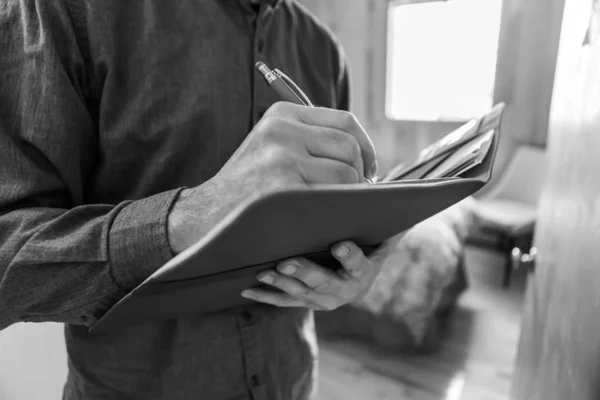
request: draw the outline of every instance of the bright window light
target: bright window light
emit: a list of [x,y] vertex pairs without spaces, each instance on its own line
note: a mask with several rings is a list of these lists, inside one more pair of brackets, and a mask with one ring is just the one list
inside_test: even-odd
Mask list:
[[386,112],[388,118],[396,120],[421,120],[425,121],[448,120],[466,120],[484,112],[492,105],[501,14],[502,0],[450,0],[443,2],[436,2],[406,5],[391,2],[388,11],[388,52],[387,75]]

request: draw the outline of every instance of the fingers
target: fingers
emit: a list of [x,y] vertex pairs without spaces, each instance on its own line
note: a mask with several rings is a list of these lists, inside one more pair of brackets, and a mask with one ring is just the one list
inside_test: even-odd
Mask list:
[[[304,161],[315,162],[310,158],[327,159],[344,163],[357,171],[358,176],[364,177],[364,170],[361,150],[355,138],[348,133],[330,128],[307,125],[294,120],[277,117],[270,117],[261,122],[265,128],[262,133],[264,139],[271,143],[275,142],[287,149],[291,149],[301,157],[306,154]],[[326,183],[338,183],[338,180],[327,179]],[[308,183],[323,183],[313,181],[307,180]],[[347,173],[342,173],[342,176],[347,176]],[[327,165],[336,165],[331,163]]]
[[283,291],[281,293],[258,289],[249,289],[242,292],[242,296],[257,301],[282,307],[307,307],[324,310],[336,308],[341,302],[333,294],[327,293],[320,293],[309,287],[300,280],[283,274],[276,271],[266,271],[259,274],[256,278],[261,282]]
[[352,277],[359,280],[368,272],[371,264],[368,258],[364,254],[361,248],[354,243],[349,241],[345,241],[332,247],[332,253],[337,260],[341,263],[347,273]]
[[305,182],[309,184],[353,184],[361,182],[361,176],[356,169],[342,162],[323,158],[316,158],[310,162],[299,164],[300,171]]
[[337,284],[339,284],[340,277],[335,275],[333,272],[307,259],[302,258],[283,262],[277,266],[277,270],[283,275],[294,278],[302,283],[307,288],[317,291],[325,291]]
[[262,289],[249,289],[242,292],[242,296],[260,302],[282,307],[306,307],[321,310],[333,310],[358,298],[363,295],[373,281],[377,268],[364,254],[360,248],[351,242],[343,242],[333,247],[332,251],[343,267],[342,273],[336,273],[304,258],[285,261],[277,266],[277,270],[264,271],[256,276],[259,281],[274,288],[280,289],[281,293]]
[[327,127],[344,131],[348,133],[354,137],[360,146],[366,176],[370,178],[375,176],[377,172],[377,164],[375,148],[372,142],[367,134],[354,115],[348,112],[344,111],[322,108],[307,108],[299,111],[299,116],[305,124]]
[[308,133],[305,138],[305,143],[307,151],[311,156],[322,158],[326,158],[343,162],[349,165],[355,169],[361,177],[365,176],[364,165],[360,146],[353,136],[343,131],[331,128],[323,127],[317,127],[310,125],[304,125]]
[[259,289],[251,289],[245,290],[241,293],[242,297],[263,303],[273,305],[279,307],[307,307],[305,302],[286,293],[279,293],[272,291]]
[[281,102],[273,105],[264,116],[295,116],[299,121],[309,125],[320,127],[326,127],[346,132],[354,137],[359,145],[361,152],[365,173],[369,178],[373,178],[377,172],[377,163],[374,145],[363,128],[352,113],[344,111],[325,108],[320,108],[301,106],[289,103]]
[[289,294],[300,298],[304,298],[308,295],[312,288],[310,288],[298,280],[292,279],[275,271],[266,271],[261,273],[257,275],[257,280],[261,282],[278,288]]

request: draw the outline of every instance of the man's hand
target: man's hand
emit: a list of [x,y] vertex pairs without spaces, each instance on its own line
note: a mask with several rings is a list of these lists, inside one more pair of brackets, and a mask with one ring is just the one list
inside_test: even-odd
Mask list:
[[317,310],[332,310],[359,299],[368,291],[387,258],[387,247],[384,245],[369,257],[366,257],[360,248],[352,242],[344,242],[332,247],[332,254],[342,264],[343,268],[337,271],[332,271],[305,259],[294,259],[286,261],[278,265],[276,270],[270,270],[259,273],[256,279],[278,289],[282,292],[255,288],[242,291],[242,296],[256,301],[282,307],[306,307]]
[[352,114],[344,111],[300,106],[289,103],[275,103],[265,114],[246,139],[215,177],[198,187],[183,191],[169,216],[169,241],[174,252],[179,253],[198,241],[217,223],[236,207],[250,198],[283,189],[314,184],[331,184],[358,183],[375,176],[377,165],[374,147],[367,134]]

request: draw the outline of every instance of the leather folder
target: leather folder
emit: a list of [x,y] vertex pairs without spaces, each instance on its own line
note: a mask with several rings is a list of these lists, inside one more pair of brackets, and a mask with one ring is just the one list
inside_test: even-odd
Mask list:
[[336,268],[341,267],[330,253],[331,245],[344,240],[352,240],[368,253],[387,239],[407,229],[475,193],[490,180],[498,142],[503,105],[500,104],[476,121],[478,134],[494,131],[491,145],[482,161],[458,176],[427,180],[427,168],[432,169],[459,145],[438,153],[429,160],[419,160],[423,179],[398,180],[350,185],[321,185],[303,189],[293,189],[277,192],[251,200],[235,210],[216,226],[200,241],[168,262],[122,299],[91,327],[91,331],[103,331],[129,325],[204,314],[251,304],[251,300],[242,298],[239,293],[244,289],[257,286],[256,273],[274,267],[279,261],[298,256],[305,257],[327,267]]

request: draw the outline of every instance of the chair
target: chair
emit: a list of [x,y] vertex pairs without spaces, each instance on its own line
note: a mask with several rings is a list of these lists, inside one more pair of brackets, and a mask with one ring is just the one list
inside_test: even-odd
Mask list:
[[[503,287],[508,288],[512,273],[512,249],[518,246],[519,240],[526,239],[529,243],[532,239],[537,210],[537,206],[546,174],[546,160],[545,149],[528,145],[521,145],[517,149],[499,180],[490,190],[477,200],[473,208],[475,223],[480,234],[491,234],[498,237],[497,247],[505,252],[505,266],[503,280]],[[477,244],[482,244],[473,236],[469,242]]]

